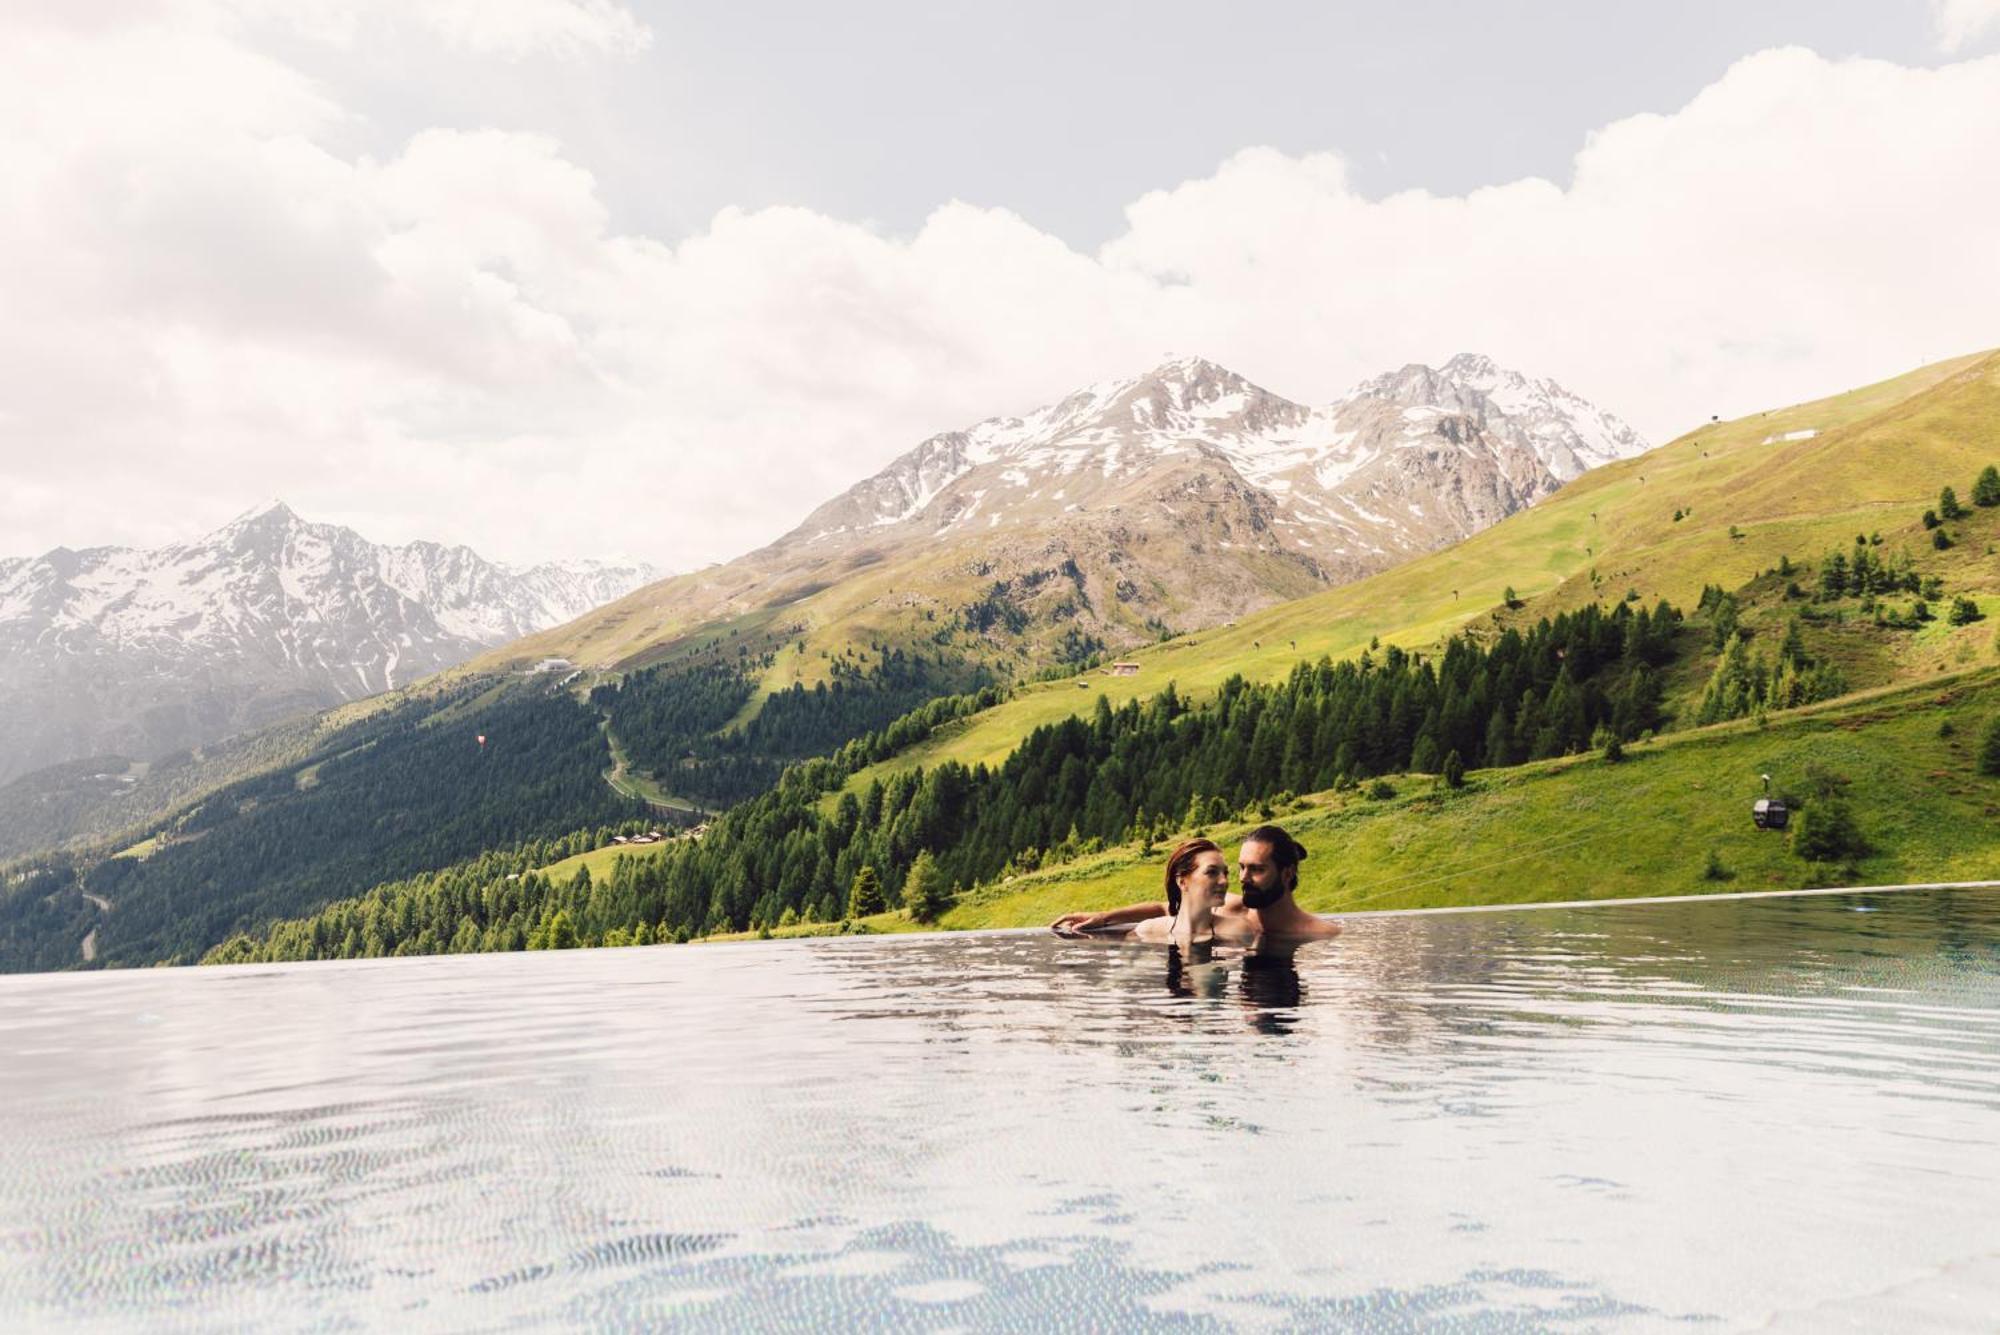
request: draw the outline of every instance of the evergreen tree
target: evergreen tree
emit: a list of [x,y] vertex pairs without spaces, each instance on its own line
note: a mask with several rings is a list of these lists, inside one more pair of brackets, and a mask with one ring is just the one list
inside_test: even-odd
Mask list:
[[927,850],[918,854],[912,863],[903,890],[904,906],[913,920],[926,923],[935,922],[950,906],[950,896],[943,876],[932,854]]
[[1815,862],[1838,862],[1862,855],[1867,850],[1851,808],[1844,798],[1830,796],[1817,799],[1807,805],[1801,813],[1793,837],[1793,851],[1800,857]]
[[1801,625],[1797,617],[1793,617],[1788,620],[1786,633],[1779,652],[1780,661],[1785,663],[1802,664],[1809,660],[1805,649]]
[[2000,505],[2000,468],[1990,464],[1982,470],[1974,484],[1971,494],[1974,504],[1981,507],[1989,507]]
[[1454,749],[1446,755],[1440,774],[1441,781],[1447,787],[1454,789],[1464,788],[1465,782],[1465,767],[1458,751]]
[[1980,774],[1990,777],[2000,777],[2000,717],[1996,717],[1988,726],[1979,752],[1978,769]]
[[1941,519],[1948,521],[1963,518],[1967,513],[1960,503],[1952,487],[1946,486],[1942,488],[1937,509]]
[[870,916],[884,912],[885,906],[879,877],[872,865],[863,865],[856,874],[850,889],[847,907],[847,918],[854,919]]

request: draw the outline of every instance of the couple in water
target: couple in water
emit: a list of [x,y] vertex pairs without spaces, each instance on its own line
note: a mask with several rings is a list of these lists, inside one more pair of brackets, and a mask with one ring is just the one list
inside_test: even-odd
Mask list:
[[1299,865],[1307,852],[1280,827],[1265,824],[1247,834],[1239,849],[1240,893],[1229,893],[1229,869],[1222,848],[1203,837],[1185,841],[1173,850],[1164,868],[1165,901],[1149,901],[1099,913],[1072,913],[1055,920],[1051,929],[1062,935],[1128,930],[1134,939],[1183,946],[1215,941],[1255,942],[1267,938],[1302,940],[1334,937],[1341,931],[1337,922],[1305,912],[1295,901]]

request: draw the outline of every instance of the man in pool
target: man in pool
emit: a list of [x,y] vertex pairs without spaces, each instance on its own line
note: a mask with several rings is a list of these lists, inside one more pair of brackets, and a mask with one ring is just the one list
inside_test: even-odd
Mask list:
[[[1330,938],[1340,933],[1339,923],[1304,911],[1295,901],[1299,864],[1307,857],[1306,850],[1277,825],[1263,825],[1247,834],[1239,851],[1240,892],[1231,892],[1213,912],[1213,931],[1219,939],[1244,940],[1267,936],[1301,939]],[[1156,900],[1098,913],[1068,913],[1051,924],[1052,930],[1062,935],[1128,929],[1140,922],[1166,915],[1168,906]]]

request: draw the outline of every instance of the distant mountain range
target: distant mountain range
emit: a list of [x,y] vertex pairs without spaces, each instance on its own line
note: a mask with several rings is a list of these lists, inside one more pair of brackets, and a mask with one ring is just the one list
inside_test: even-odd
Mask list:
[[1140,377],[1091,386],[1023,418],[997,418],[931,439],[820,509],[777,545],[783,548],[880,540],[901,530],[938,538],[1150,501],[1172,528],[1187,518],[1157,485],[1167,473],[1206,469],[1242,489],[1277,552],[1300,552],[1330,568],[1376,564],[1379,558],[1442,545],[1491,524],[1595,466],[1646,451],[1648,444],[1617,418],[1547,380],[1535,381],[1480,356],[1459,355],[1437,370],[1416,364],[1367,381],[1331,404],[1309,408],[1284,399],[1200,358],[1171,361]]
[[1118,650],[1358,578],[1462,539],[1545,497],[1589,468],[1644,452],[1649,445],[1618,418],[1546,379],[1534,379],[1480,356],[1459,355],[1437,369],[1415,364],[1365,382],[1333,403],[1314,407],[1290,402],[1207,360],[1185,359],[1083,389],[1023,417],[1000,417],[934,436],[813,512],[791,534],[732,562],[645,588],[594,615],[481,660],[486,666],[552,653],[607,667],[654,660],[678,641],[733,618],[781,611],[786,630],[837,654],[855,624],[915,643],[941,642],[950,627],[973,631],[986,643],[960,645],[1041,663],[1082,642]]
[[348,528],[306,521],[280,502],[253,510],[197,541],[147,550],[103,547],[0,560],[0,781],[51,763],[106,753],[146,760],[284,717],[392,689],[538,630],[566,622],[659,576],[650,566],[572,560],[517,569],[485,559],[466,547],[419,541],[397,546],[374,544]]

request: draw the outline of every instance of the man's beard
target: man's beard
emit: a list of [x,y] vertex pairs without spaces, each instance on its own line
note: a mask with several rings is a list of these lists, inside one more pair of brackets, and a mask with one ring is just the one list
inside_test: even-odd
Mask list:
[[1256,910],[1262,910],[1273,906],[1283,898],[1286,892],[1282,882],[1276,882],[1262,889],[1246,883],[1241,888],[1241,899],[1246,908]]

